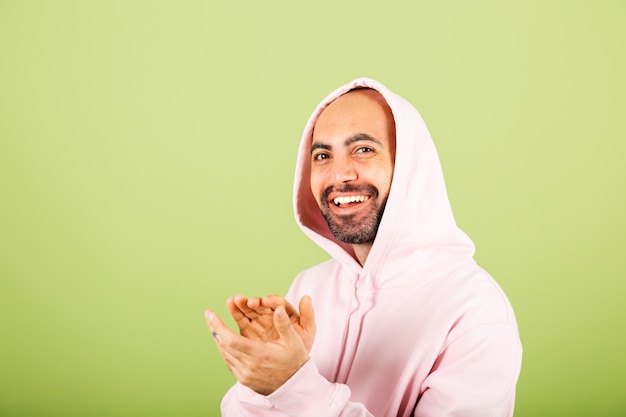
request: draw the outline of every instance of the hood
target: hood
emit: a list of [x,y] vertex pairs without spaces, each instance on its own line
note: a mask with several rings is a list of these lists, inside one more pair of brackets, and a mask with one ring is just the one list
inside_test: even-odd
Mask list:
[[[404,99],[389,90],[375,79],[359,78],[340,87],[328,95],[316,108],[306,124],[299,147],[294,184],[294,208],[296,221],[305,234],[337,260],[356,273],[363,273],[377,268],[386,260],[416,252],[428,253],[428,258],[454,257],[473,258],[474,245],[467,235],[457,227],[451,209],[437,152],[426,126],[416,109]],[[390,107],[396,126],[396,153],[393,178],[386,206],[373,246],[363,267],[355,260],[351,245],[345,244],[334,238],[318,207],[310,187],[310,151],[313,129],[318,117],[328,104],[349,91],[361,87],[370,88],[379,92]]]

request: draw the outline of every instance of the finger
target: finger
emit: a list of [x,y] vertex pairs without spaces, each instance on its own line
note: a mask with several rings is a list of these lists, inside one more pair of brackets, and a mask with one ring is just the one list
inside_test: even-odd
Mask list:
[[244,296],[240,294],[238,294],[228,299],[232,300],[233,305],[237,307],[237,308],[241,308],[240,307],[243,302],[244,306],[247,301],[247,298]]
[[239,295],[234,297],[233,302],[241,312],[244,315],[249,319],[252,320],[258,317],[258,315],[255,310],[249,308],[248,303],[255,298],[249,299],[241,295]]
[[249,320],[237,305],[235,301],[236,297],[228,298],[226,303],[228,309],[236,323],[241,333],[245,330],[249,325]]
[[247,307],[255,310],[259,308],[261,303],[261,299],[257,297],[252,297],[247,300]]
[[257,341],[253,341],[235,333],[225,325],[221,318],[213,310],[206,310],[205,316],[212,335],[217,346],[225,360],[231,365],[235,365],[245,359],[251,357],[258,357],[259,353],[263,346]]
[[262,303],[263,305],[273,309],[275,311],[278,306],[284,306],[286,311],[287,315],[291,318],[292,322],[297,322],[299,318],[298,312],[284,297],[276,295],[270,295],[262,299]]
[[221,343],[231,344],[233,339],[240,336],[237,335],[225,325],[221,318],[212,310],[205,310],[205,316],[207,324],[216,343],[220,344]]
[[226,302],[227,306],[228,309],[232,316],[237,320],[245,315],[243,313],[237,304],[236,300],[237,296],[234,297],[229,297]]
[[257,320],[259,317],[266,316],[271,320],[274,310],[268,307],[262,305],[260,298],[256,297],[246,298],[242,296],[237,296],[233,299],[235,304],[241,313],[247,319],[251,321]]
[[261,304],[266,307],[270,308],[274,310],[279,306],[281,305],[286,306],[288,303],[284,297],[277,295],[270,295],[265,297],[261,300]]
[[274,314],[274,325],[280,337],[285,343],[290,344],[300,342],[301,344],[301,340],[295,331],[288,316],[284,306],[278,306]]
[[247,306],[247,307],[252,310],[259,316],[266,315],[273,315],[273,309],[269,307],[262,304],[262,300],[260,298],[255,297],[248,299]]

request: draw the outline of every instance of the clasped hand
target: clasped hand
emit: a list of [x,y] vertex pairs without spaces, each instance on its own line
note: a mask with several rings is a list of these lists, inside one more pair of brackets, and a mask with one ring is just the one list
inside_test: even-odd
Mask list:
[[281,296],[270,296],[262,298],[247,298],[240,295],[227,299],[227,306],[239,329],[238,335],[227,327],[215,312],[207,310],[206,314],[207,324],[210,328],[216,344],[227,365],[239,382],[262,395],[268,395],[280,387],[308,361],[315,334],[314,314],[310,297],[306,296],[301,299],[299,305],[299,312]]

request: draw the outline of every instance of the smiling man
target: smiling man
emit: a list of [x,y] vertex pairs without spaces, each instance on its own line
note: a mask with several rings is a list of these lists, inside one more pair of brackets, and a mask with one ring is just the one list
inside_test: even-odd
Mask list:
[[512,416],[522,352],[514,313],[504,293],[492,278],[473,261],[474,246],[454,221],[435,147],[419,114],[410,104],[373,79],[358,78],[334,91],[317,107],[305,128],[299,151],[294,189],[294,205],[297,222],[307,235],[330,254],[332,259],[299,274],[285,298],[276,295],[262,298],[231,297],[226,303],[239,328],[239,334],[233,333],[213,311],[207,311],[207,321],[218,348],[238,382],[228,392],[221,403],[223,416],[470,416]]
[[321,114],[314,128],[311,149],[311,188],[322,214],[335,238],[345,243],[352,244],[360,265],[364,264],[375,237],[382,217],[392,181],[395,155],[395,126],[390,109],[380,94],[370,89],[357,89],[349,92],[333,101]]

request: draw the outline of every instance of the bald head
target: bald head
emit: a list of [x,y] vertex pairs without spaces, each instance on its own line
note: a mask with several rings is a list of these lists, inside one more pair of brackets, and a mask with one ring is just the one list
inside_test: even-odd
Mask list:
[[395,156],[395,124],[391,110],[382,95],[374,89],[363,88],[349,91],[332,102],[326,107],[318,118],[313,131],[313,141],[322,134],[327,134],[340,128],[344,129],[351,128],[355,131],[361,129],[373,129],[377,132],[377,136],[387,138]]
[[342,242],[352,244],[359,262],[363,263],[376,236],[390,189],[393,175],[395,155],[395,125],[392,113],[384,98],[377,91],[369,89],[358,89],[346,93],[329,104],[318,117],[313,131],[311,147],[311,190],[333,235]]

